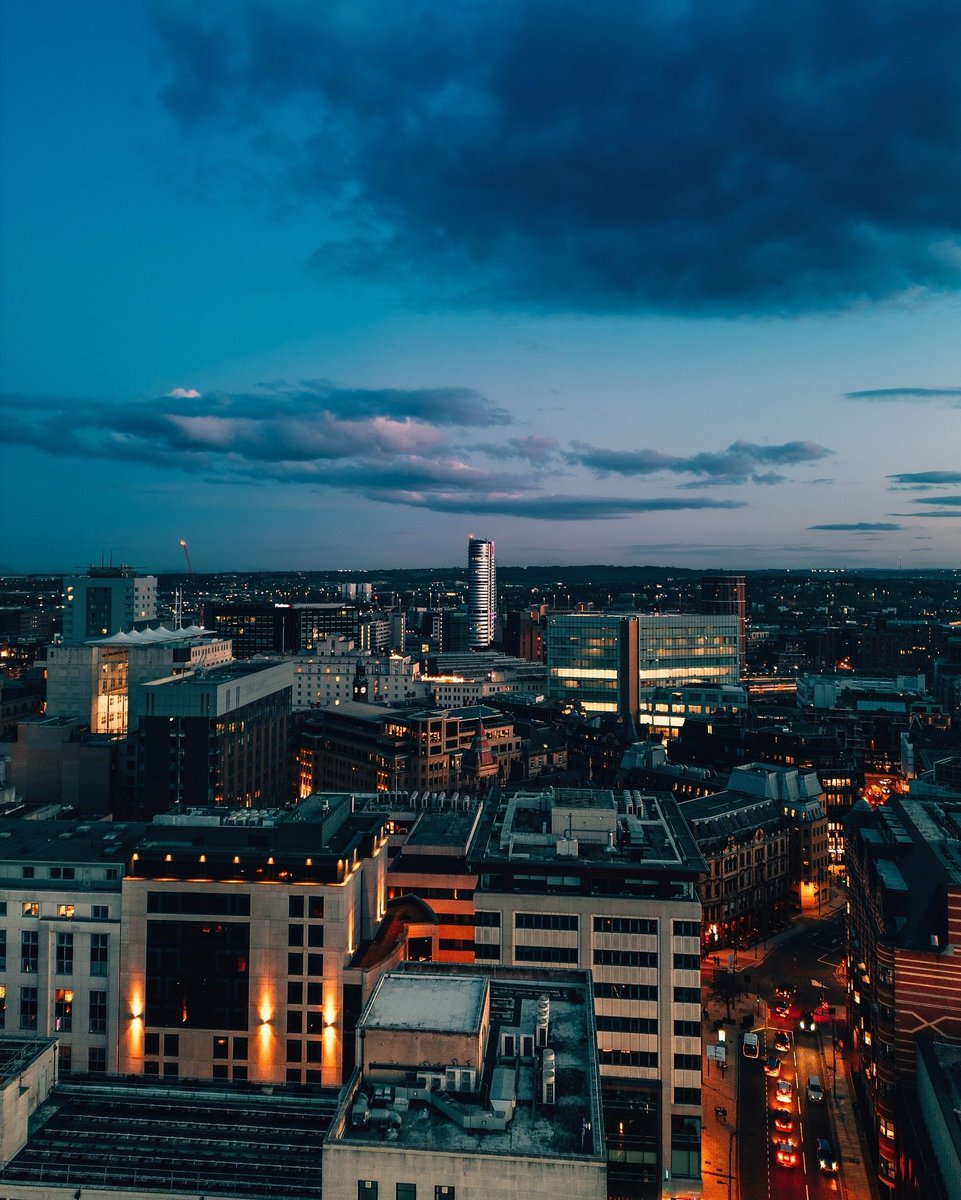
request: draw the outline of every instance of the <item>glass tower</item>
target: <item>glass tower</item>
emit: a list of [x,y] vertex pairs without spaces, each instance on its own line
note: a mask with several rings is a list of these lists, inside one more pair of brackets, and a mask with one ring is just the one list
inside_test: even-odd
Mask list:
[[496,577],[495,544],[490,540],[470,537],[468,552],[468,649],[487,649],[493,641],[496,629]]

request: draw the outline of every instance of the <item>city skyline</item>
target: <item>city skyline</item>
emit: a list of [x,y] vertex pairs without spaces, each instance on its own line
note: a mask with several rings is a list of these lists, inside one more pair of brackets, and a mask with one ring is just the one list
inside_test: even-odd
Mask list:
[[3,3],[0,199],[0,421],[0,572],[78,571],[108,555],[150,572],[182,569],[185,538],[196,570],[355,569],[460,563],[472,528],[497,541],[500,565],[613,563],[730,571],[783,567],[955,567],[961,558],[961,213],[958,208],[961,11],[946,2],[833,5],[811,0],[788,12],[752,1],[735,8],[517,3],[451,7],[281,4]]

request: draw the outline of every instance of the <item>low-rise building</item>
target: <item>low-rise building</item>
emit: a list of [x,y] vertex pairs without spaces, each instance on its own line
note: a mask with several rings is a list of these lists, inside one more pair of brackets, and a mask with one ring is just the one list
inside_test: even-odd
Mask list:
[[347,1087],[323,1145],[324,1200],[414,1200],[418,1195],[444,1200],[488,1200],[493,1194],[511,1200],[550,1195],[578,1200],[606,1200],[608,1190],[590,978],[587,972],[458,968],[406,963],[404,970],[382,975],[360,1020],[357,1070]]

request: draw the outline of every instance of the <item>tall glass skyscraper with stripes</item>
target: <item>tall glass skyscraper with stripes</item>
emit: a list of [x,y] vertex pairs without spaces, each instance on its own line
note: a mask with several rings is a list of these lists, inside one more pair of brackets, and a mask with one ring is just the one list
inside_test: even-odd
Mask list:
[[497,604],[495,546],[494,541],[473,537],[469,538],[468,557],[468,646],[471,650],[488,648],[494,640],[496,629],[496,608]]

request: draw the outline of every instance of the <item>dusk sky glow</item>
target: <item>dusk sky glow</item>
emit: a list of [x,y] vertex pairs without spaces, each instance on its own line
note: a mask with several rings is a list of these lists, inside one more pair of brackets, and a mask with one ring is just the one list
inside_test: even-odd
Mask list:
[[0,572],[75,571],[110,554],[147,571],[182,570],[182,537],[198,571],[402,567],[465,563],[468,533],[495,539],[502,564],[656,564],[728,570],[774,567],[957,567],[961,548],[961,7],[951,0],[798,0],[798,4],[680,2],[292,3],[0,0]]

